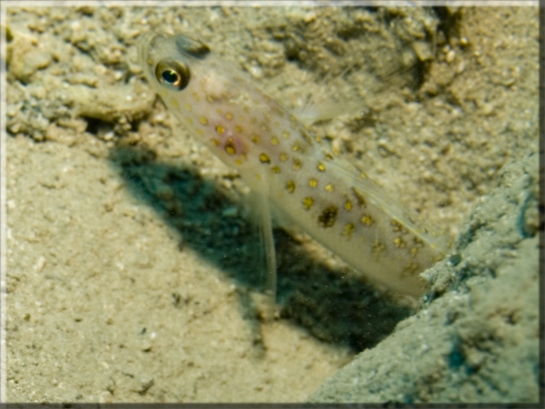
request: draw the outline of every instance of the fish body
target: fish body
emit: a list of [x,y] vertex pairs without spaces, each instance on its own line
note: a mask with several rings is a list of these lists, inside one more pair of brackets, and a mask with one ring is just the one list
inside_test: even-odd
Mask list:
[[300,227],[324,246],[331,250],[372,281],[382,284],[394,291],[413,296],[421,296],[427,290],[427,282],[420,276],[421,272],[445,256],[447,249],[444,239],[438,234],[420,225],[419,216],[403,208],[374,183],[360,170],[310,131],[280,104],[254,84],[250,78],[222,59],[201,41],[184,34],[169,34],[159,33],[145,35],[139,42],[139,59],[148,81],[182,125],[188,128],[192,134],[209,147],[224,163],[238,171],[243,181],[254,191],[264,196],[271,206]]

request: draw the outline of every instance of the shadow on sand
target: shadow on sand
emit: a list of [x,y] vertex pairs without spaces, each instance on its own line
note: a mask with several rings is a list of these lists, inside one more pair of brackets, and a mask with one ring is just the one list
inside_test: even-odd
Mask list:
[[[140,148],[117,147],[111,151],[110,162],[120,170],[127,187],[134,196],[159,213],[165,222],[175,228],[180,233],[180,248],[189,247],[217,266],[241,287],[258,290],[265,280],[255,272],[257,246],[256,233],[258,229],[241,216],[241,207],[227,190],[211,181],[202,179],[195,170],[181,165],[176,167],[164,164],[157,160],[154,153]],[[304,328],[321,340],[350,347],[356,352],[372,347],[392,332],[397,323],[411,314],[412,310],[390,300],[346,268],[332,269],[313,257],[294,239],[282,229],[275,229],[274,234],[277,255],[278,275],[277,299],[281,316]]]

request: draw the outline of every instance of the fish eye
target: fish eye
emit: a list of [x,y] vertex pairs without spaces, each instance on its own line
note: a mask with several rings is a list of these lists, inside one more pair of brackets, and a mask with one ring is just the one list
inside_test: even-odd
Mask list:
[[156,78],[159,83],[169,89],[179,91],[185,89],[189,82],[190,76],[190,71],[188,66],[177,61],[173,60],[162,60],[157,65],[155,71]]

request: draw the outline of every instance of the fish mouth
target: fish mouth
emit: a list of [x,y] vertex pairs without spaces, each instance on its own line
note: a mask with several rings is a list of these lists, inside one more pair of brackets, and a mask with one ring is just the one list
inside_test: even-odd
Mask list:
[[142,34],[138,40],[137,51],[138,59],[142,67],[150,65],[149,54],[150,47],[152,42],[154,38],[158,34],[150,32]]
[[154,83],[154,74],[155,67],[161,57],[161,49],[157,41],[162,38],[165,38],[169,34],[161,32],[146,32],[140,36],[137,42],[137,55],[139,64],[146,78],[150,84]]

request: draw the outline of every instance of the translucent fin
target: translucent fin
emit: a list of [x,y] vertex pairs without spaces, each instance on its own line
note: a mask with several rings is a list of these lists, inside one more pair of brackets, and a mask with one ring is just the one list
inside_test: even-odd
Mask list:
[[271,296],[273,303],[276,299],[277,275],[276,268],[276,258],[271,216],[268,200],[267,196],[260,194],[262,195],[256,195],[257,199],[256,211],[255,215],[260,229],[260,235],[265,253],[266,271],[266,292]]
[[330,90],[336,90],[341,83],[334,82],[346,76],[356,68],[352,66],[347,67],[339,74],[334,76],[332,72],[325,75],[317,81],[312,81],[308,88],[313,90],[307,96],[301,106],[290,109],[301,123],[308,126],[318,122],[332,120],[344,115],[353,116],[377,105],[378,100],[383,99],[382,93],[387,90],[397,90],[409,81],[401,78],[414,70],[414,65],[395,67],[388,71],[375,74],[357,69],[369,78],[369,82],[372,86],[366,90],[365,99],[356,94],[349,96],[344,94],[340,99],[337,92]]
[[[302,106],[293,108],[292,111],[299,121],[307,127],[317,122],[325,121],[333,119],[345,114],[357,114],[362,110],[361,101],[356,99],[348,100],[344,99],[339,101],[332,98],[329,89],[332,85],[327,83],[332,79],[332,73],[327,74],[316,83],[314,83],[313,92],[308,94]],[[352,67],[348,67],[336,77],[343,77]]]
[[[276,288],[277,284],[276,273],[276,258],[273,233],[272,228],[271,205],[265,192],[267,189],[262,193],[253,191],[246,196],[246,205],[249,209],[252,221],[259,231],[259,249],[256,255],[259,260],[256,264],[256,273],[264,278],[265,290],[266,294],[269,295],[273,305],[276,299]],[[266,176],[262,175],[263,186],[266,186]]]
[[320,103],[313,103],[310,105],[294,111],[296,117],[301,123],[307,127],[315,123],[330,120],[346,114],[351,115],[359,114],[363,109],[361,102],[355,101],[347,101],[340,103],[333,103],[330,101],[325,101]]
[[251,191],[245,198],[245,204],[249,212],[252,223],[259,235],[259,240],[254,240],[253,248],[257,247],[251,256],[256,261],[252,267],[254,278],[259,282],[258,286],[264,289],[262,294],[254,293],[252,297],[258,313],[262,320],[271,322],[276,315],[276,299],[277,281],[276,258],[269,201],[265,194]]

